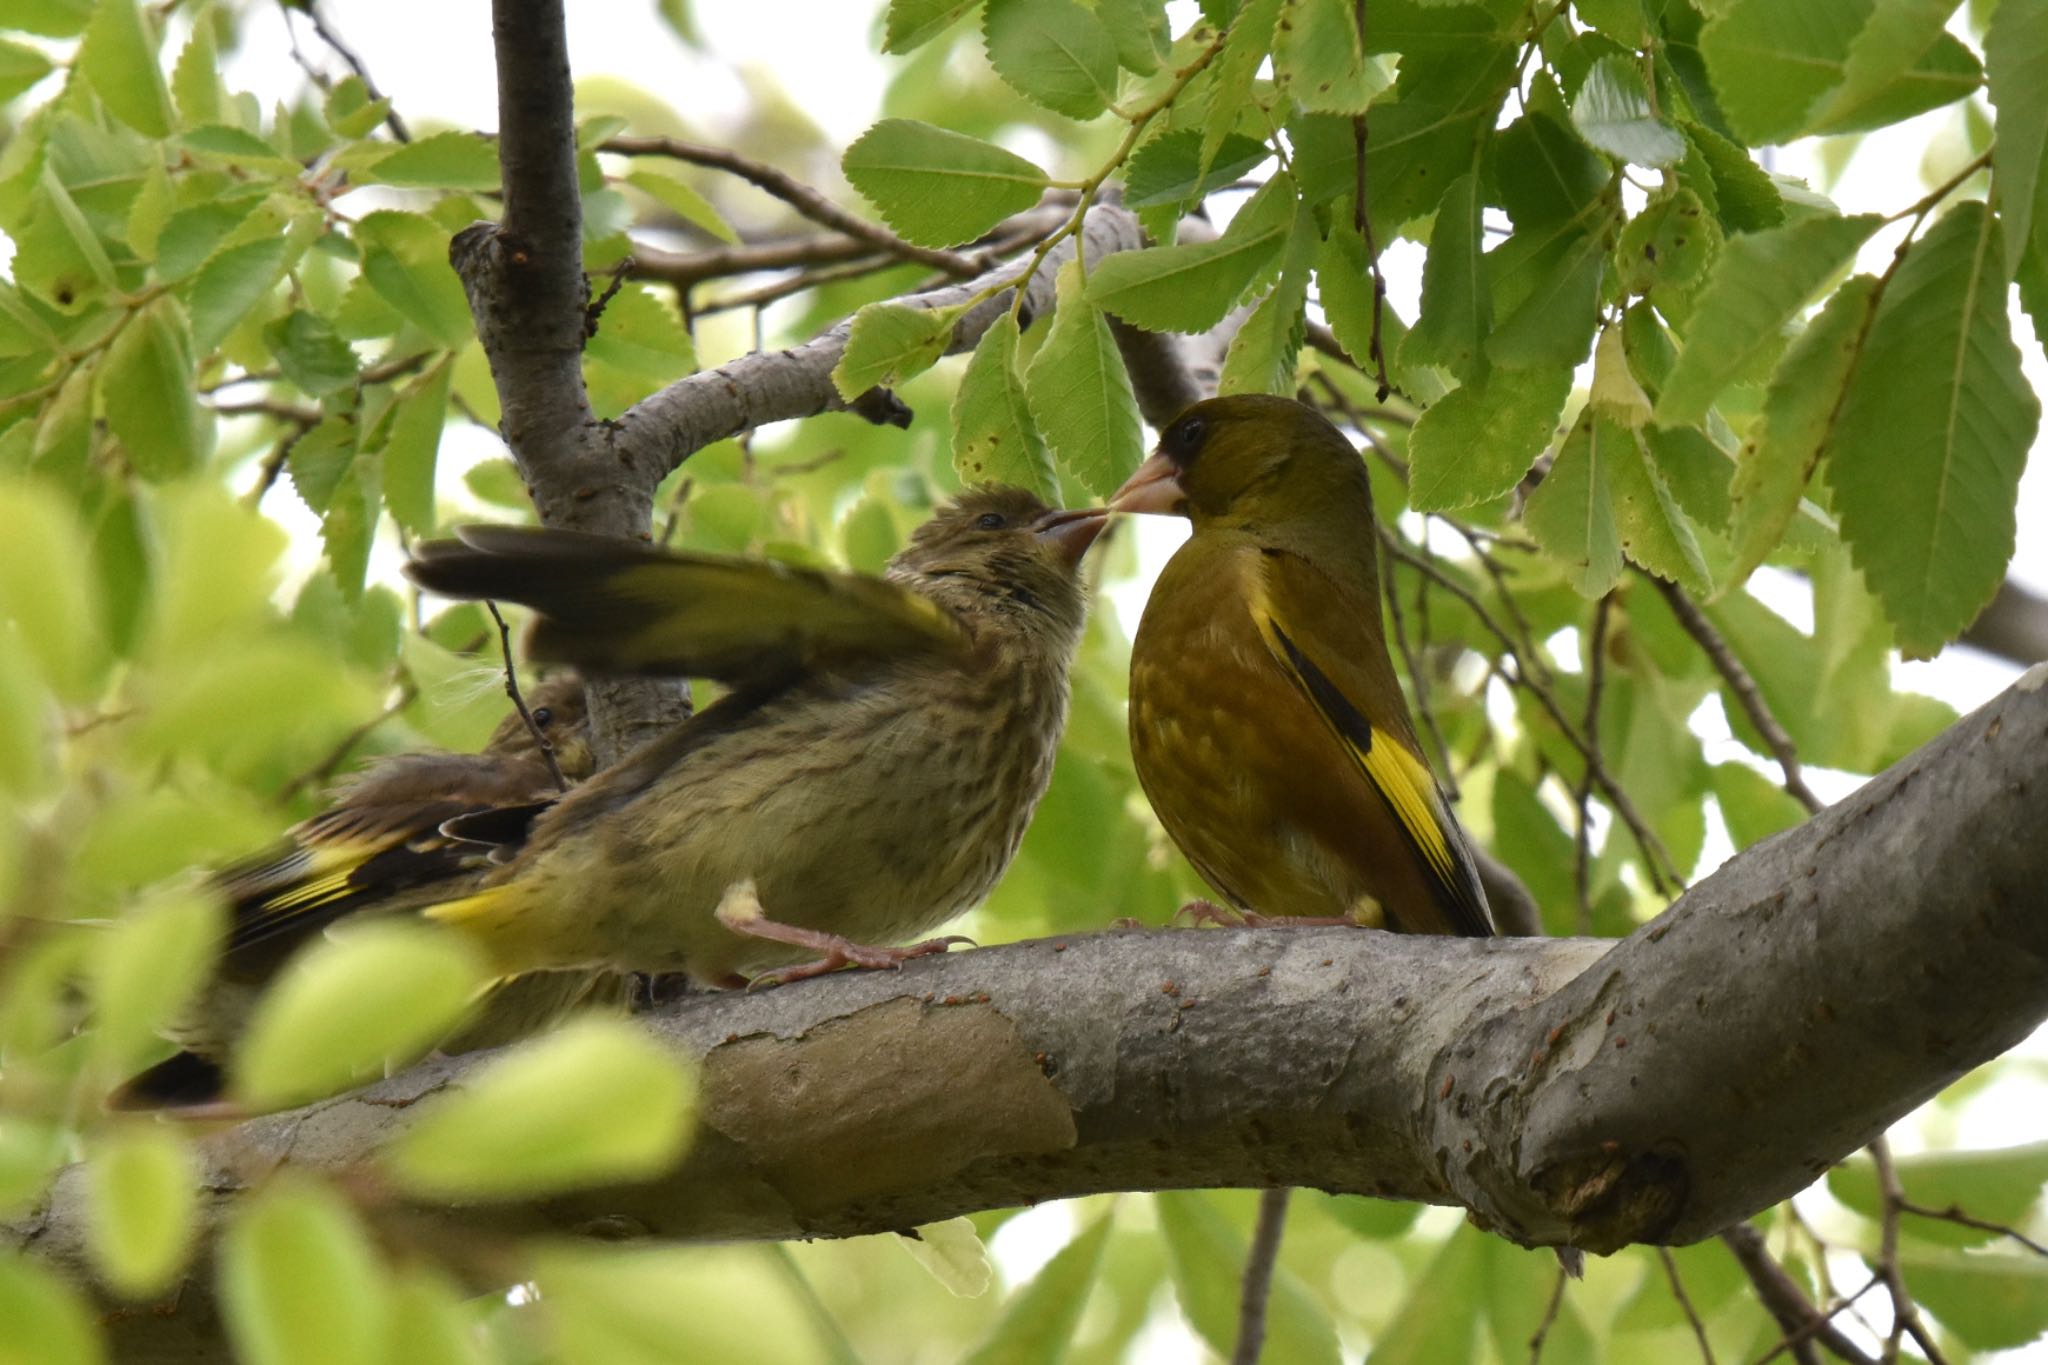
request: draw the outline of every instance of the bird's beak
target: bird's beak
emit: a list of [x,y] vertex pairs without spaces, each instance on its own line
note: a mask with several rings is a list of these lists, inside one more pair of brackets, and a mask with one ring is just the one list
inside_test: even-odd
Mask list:
[[1163,453],[1155,453],[1149,456],[1109,500],[1109,510],[1130,513],[1184,514],[1187,506],[1186,494],[1178,480],[1179,468]]
[[1108,509],[1091,509],[1053,512],[1040,519],[1033,528],[1034,534],[1040,539],[1056,548],[1070,565],[1077,564],[1107,523]]

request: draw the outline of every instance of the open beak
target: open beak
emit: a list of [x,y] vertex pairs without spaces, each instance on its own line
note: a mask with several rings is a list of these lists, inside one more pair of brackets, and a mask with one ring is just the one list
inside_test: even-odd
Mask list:
[[1149,456],[1109,500],[1109,510],[1130,513],[1185,514],[1187,505],[1186,495],[1178,480],[1178,468],[1165,454],[1155,453]]
[[1052,512],[1039,520],[1033,528],[1034,535],[1058,549],[1069,565],[1077,564],[1108,522],[1108,508]]

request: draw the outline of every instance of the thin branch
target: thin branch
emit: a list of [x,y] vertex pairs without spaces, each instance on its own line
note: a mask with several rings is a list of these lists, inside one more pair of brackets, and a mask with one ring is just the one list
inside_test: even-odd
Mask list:
[[1266,1336],[1267,1314],[1273,1278],[1284,1230],[1291,1190],[1286,1187],[1262,1190],[1253,1235],[1242,1277],[1237,1334],[1230,1365],[1258,1365]]
[[1766,1365],[1781,1354],[1792,1353],[1796,1356],[1802,1347],[1810,1347],[1811,1342],[1819,1340],[1840,1358],[1855,1365],[1878,1365],[1873,1358],[1849,1341],[1832,1322],[1836,1317],[1852,1309],[1857,1302],[1882,1282],[1882,1276],[1874,1275],[1859,1290],[1830,1304],[1825,1310],[1817,1310],[1812,1320],[1792,1331],[1766,1354],[1758,1358],[1754,1365]]
[[1906,1198],[1886,1138],[1880,1134],[1869,1145],[1883,1202],[1880,1249],[1877,1268],[1892,1300],[1893,1326],[1885,1352],[1885,1360],[1896,1360],[1901,1334],[1910,1335],[1932,1365],[1946,1365],[1946,1360],[1926,1328],[1908,1288],[1898,1257],[1899,1219]]
[[1952,1204],[1945,1209],[1936,1209],[1901,1198],[1897,1203],[1901,1212],[1925,1218],[1949,1222],[1959,1226],[2000,1235],[2015,1241],[2036,1255],[2048,1258],[2048,1246],[2036,1241],[2009,1225],[1979,1219],[1966,1213],[1957,1205]]
[[1645,574],[1667,601],[1680,623],[1694,639],[1723,678],[1745,714],[1772,753],[1781,770],[1784,788],[1813,815],[1826,806],[1806,783],[1794,743],[1773,714],[1756,681],[1707,617],[1676,583]]
[[[325,44],[339,56],[362,82],[371,102],[385,98],[361,58],[329,27],[320,11],[317,0],[300,0],[295,4],[285,4],[288,28],[290,12],[296,8],[305,13],[315,32]],[[394,106],[387,111],[384,122],[396,140],[403,143],[413,140],[408,128]]]
[[1548,1336],[1560,1314],[1566,1288],[1571,1276],[1561,1265],[1557,1272],[1552,1291],[1543,1314],[1529,1340],[1531,1365],[1539,1365]]
[[1704,1324],[1683,1285],[1676,1262],[1668,1248],[1659,1246],[1656,1251],[1671,1287],[1674,1296],[1693,1332],[1706,1365],[1716,1365],[1716,1361]]
[[[1590,886],[1591,836],[1589,813],[1595,766],[1589,761],[1585,765],[1574,795],[1577,816],[1574,833],[1574,883],[1580,933],[1594,932]],[[1585,728],[1588,742],[1597,752],[1599,744],[1598,723],[1605,678],[1606,637],[1612,601],[1612,593],[1602,595],[1597,605],[1585,655],[1587,688]]]
[[308,786],[326,783],[345,762],[364,738],[397,715],[418,696],[417,685],[409,678],[401,683],[395,697],[382,711],[354,727],[315,765],[296,776],[278,791],[274,800],[281,805],[287,803]]
[[1798,1283],[1771,1254],[1761,1233],[1745,1221],[1723,1231],[1719,1236],[1752,1283],[1760,1303],[1779,1325],[1783,1338],[1778,1349],[1789,1351],[1800,1365],[1818,1365],[1815,1341],[1852,1365],[1874,1365],[1870,1358],[1843,1335],[1815,1306]]
[[528,732],[535,742],[558,791],[567,791],[570,787],[558,764],[554,747],[529,709],[518,684],[513,658],[509,627],[494,601],[485,599],[483,604],[496,625],[499,641],[505,690]]
[[749,243],[680,253],[636,243],[631,254],[631,277],[687,288],[703,281],[775,270],[812,267],[856,260],[873,260],[878,255],[869,243],[840,234],[818,234],[762,243]]
[[748,181],[796,210],[800,215],[875,250],[904,260],[917,261],[954,278],[969,278],[986,270],[992,261],[956,251],[923,247],[907,241],[887,228],[839,208],[816,190],[781,170],[728,149],[661,137],[616,137],[600,144],[598,150],[629,156],[663,156],[693,164],[723,170]]

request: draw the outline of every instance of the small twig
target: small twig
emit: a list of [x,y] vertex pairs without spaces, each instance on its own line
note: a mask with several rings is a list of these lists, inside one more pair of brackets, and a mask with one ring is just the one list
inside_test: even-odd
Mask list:
[[1671,1286],[1675,1299],[1691,1327],[1706,1365],[1716,1365],[1715,1357],[1703,1322],[1685,1290],[1674,1258],[1668,1248],[1659,1245],[1657,1252]]
[[324,418],[319,409],[290,404],[271,399],[252,399],[233,402],[214,403],[209,407],[215,415],[223,417],[240,416],[265,416],[306,428],[317,425]]
[[660,137],[617,137],[600,144],[599,150],[629,156],[663,156],[697,165],[723,170],[738,176],[792,207],[803,217],[892,256],[925,264],[954,278],[970,278],[983,272],[992,263],[961,252],[917,246],[882,226],[839,208],[816,190],[780,170],[727,149]]
[[596,336],[602,315],[607,305],[620,291],[632,265],[632,258],[629,254],[616,262],[610,270],[608,283],[601,293],[585,307],[585,339]]
[[[316,0],[302,0],[302,4],[284,4],[287,15],[295,8],[301,10],[308,18],[317,36],[342,59],[362,82],[371,102],[385,98],[363,62],[328,26],[320,12]],[[384,122],[396,140],[405,144],[412,140],[409,130],[394,106],[386,114]]]
[[2012,1239],[2037,1255],[2048,1257],[2048,1246],[2034,1240],[2011,1226],[1979,1219],[1966,1213],[1957,1205],[1951,1204],[1947,1209],[1936,1209],[1901,1198],[1898,1202],[1899,1211],[1925,1218],[1949,1222],[1964,1227],[1996,1234]]
[[719,247],[681,254],[635,243],[629,268],[633,278],[651,280],[684,289],[706,280],[777,270],[809,267],[877,257],[873,246],[861,240],[837,234],[819,234],[803,237]]
[[1754,1286],[1758,1300],[1778,1324],[1783,1337],[1778,1349],[1789,1351],[1800,1365],[1819,1365],[1814,1337],[1840,1357],[1860,1365],[1869,1365],[1868,1358],[1833,1327],[1769,1250],[1761,1233],[1748,1223],[1737,1223],[1719,1236]]
[[[1584,936],[1594,933],[1590,887],[1591,837],[1589,814],[1593,782],[1594,764],[1587,762],[1574,794],[1577,816],[1575,832],[1574,883],[1578,906],[1579,930]],[[1612,593],[1602,596],[1597,605],[1587,647],[1585,662],[1587,685],[1585,728],[1589,744],[1598,749],[1599,710],[1604,688],[1606,639],[1612,601]]]
[[1665,598],[1680,623],[1695,640],[1728,685],[1748,719],[1770,749],[1781,770],[1784,788],[1812,814],[1820,811],[1825,805],[1806,783],[1794,743],[1773,714],[1756,681],[1710,621],[1677,584],[1646,574]]
[[1561,1265],[1556,1274],[1554,1286],[1541,1318],[1529,1340],[1530,1353],[1530,1365],[1539,1365],[1549,1332],[1554,1326],[1560,1314],[1566,1287],[1570,1277]]
[[260,467],[258,481],[245,498],[245,505],[252,508],[258,507],[276,483],[286,466],[292,449],[311,430],[310,426],[295,425],[291,431],[275,445]]
[[867,276],[900,266],[900,262],[879,258],[865,258],[848,263],[805,270],[783,279],[697,304],[692,307],[691,316],[696,318],[741,308],[760,308],[805,290]]
[[569,786],[558,764],[554,748],[529,710],[518,685],[512,654],[509,627],[494,601],[484,599],[484,605],[497,627],[501,652],[506,692],[540,751],[557,790],[567,791]]
[[1818,1340],[1839,1358],[1854,1365],[1878,1365],[1875,1360],[1847,1339],[1833,1323],[1834,1318],[1853,1307],[1863,1296],[1882,1282],[1881,1276],[1874,1275],[1853,1294],[1835,1301],[1826,1310],[1816,1310],[1813,1318],[1787,1334],[1779,1343],[1756,1361],[1754,1365],[1765,1365],[1781,1354],[1792,1353],[1798,1359],[1808,1359],[1798,1354],[1804,1347],[1810,1352],[1812,1342]]
[[1910,1335],[1925,1355],[1930,1365],[1946,1365],[1945,1358],[1928,1332],[1911,1295],[1898,1261],[1899,1219],[1906,1200],[1886,1138],[1881,1135],[1869,1144],[1883,1203],[1878,1271],[1891,1297],[1894,1321],[1883,1358],[1897,1360],[1901,1335]]
[[1291,1191],[1285,1187],[1265,1190],[1261,1194],[1253,1236],[1246,1261],[1241,1288],[1238,1330],[1230,1365],[1258,1365],[1265,1341],[1268,1304]]

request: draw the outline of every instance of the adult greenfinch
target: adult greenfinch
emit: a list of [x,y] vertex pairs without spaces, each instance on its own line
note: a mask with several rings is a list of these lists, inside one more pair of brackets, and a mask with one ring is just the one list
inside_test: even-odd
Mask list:
[[713,556],[667,553],[608,537],[484,526],[420,547],[406,572],[423,587],[454,597],[508,599],[536,610],[528,652],[593,671],[714,678],[728,689],[716,702],[547,808],[474,892],[425,912],[474,936],[502,973],[600,965],[649,973],[682,972],[703,983],[792,979],[845,965],[882,966],[947,946],[943,938],[896,948],[979,901],[1003,872],[1050,777],[1087,604],[1078,566],[1107,514],[1054,512],[1022,489],[972,489],[920,527],[879,578]]
[[[197,1003],[168,1031],[184,1050],[130,1079],[110,1099],[115,1108],[191,1106],[219,1099],[224,1081],[221,1062],[241,1032],[257,997],[288,958],[338,920],[432,901],[466,888],[488,864],[491,846],[444,834],[441,826],[463,819],[524,820],[594,770],[581,680],[566,672],[542,682],[525,697],[526,714],[510,713],[478,753],[409,752],[379,758],[329,792],[332,804],[295,826],[273,847],[211,875],[209,886],[229,907],[228,932],[216,970]],[[543,1026],[575,1004],[624,1002],[621,980],[564,973],[506,983],[490,992],[465,1031],[445,1044],[452,1052],[508,1040]]]
[[1373,505],[1365,465],[1343,436],[1313,408],[1287,398],[1243,394],[1197,402],[1165,427],[1154,452],[1110,500],[1112,510],[1185,515],[1194,530],[1160,575],[1143,612],[1131,659],[1129,721],[1136,772],[1161,822],[1204,879],[1239,910],[1266,917],[1336,918],[1398,931],[1483,936],[1494,931],[1469,846],[1418,744],[1384,638]]

